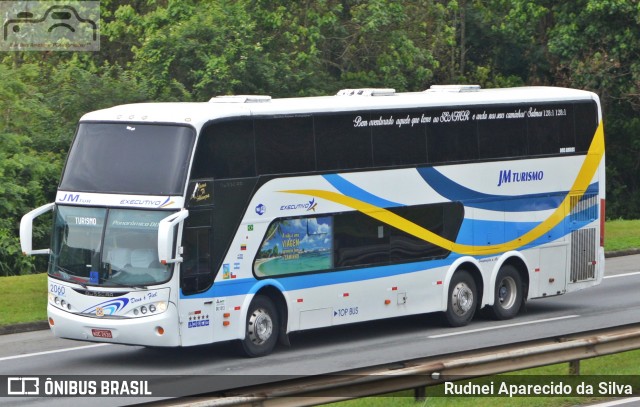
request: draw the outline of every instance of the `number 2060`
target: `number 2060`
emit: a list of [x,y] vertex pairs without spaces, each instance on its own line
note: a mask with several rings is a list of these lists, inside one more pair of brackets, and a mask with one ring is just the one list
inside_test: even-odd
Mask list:
[[65,287],[63,286],[58,285],[54,284],[50,284],[50,292],[58,296],[64,296],[65,294]]

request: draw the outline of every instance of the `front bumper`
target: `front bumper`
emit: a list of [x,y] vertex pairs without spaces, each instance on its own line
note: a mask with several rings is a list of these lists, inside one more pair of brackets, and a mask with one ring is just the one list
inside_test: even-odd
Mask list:
[[[58,337],[84,341],[160,347],[174,347],[181,346],[181,341],[179,329],[179,319],[177,309],[173,303],[169,303],[167,310],[163,313],[146,317],[119,319],[91,317],[70,313],[49,305],[47,309],[51,329],[54,335]],[[111,338],[107,337],[96,336],[95,333],[103,333],[106,331],[110,332]]]

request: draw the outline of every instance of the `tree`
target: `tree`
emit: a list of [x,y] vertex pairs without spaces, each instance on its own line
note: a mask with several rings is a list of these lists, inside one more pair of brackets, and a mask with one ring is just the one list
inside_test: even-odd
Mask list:
[[552,8],[555,24],[549,32],[549,51],[556,60],[555,71],[558,84],[592,90],[599,94],[603,107],[607,138],[609,203],[607,208],[609,217],[619,217],[636,218],[640,216],[640,140],[637,136],[640,130],[640,121],[637,117],[640,109],[640,13],[638,2],[631,0],[583,0],[570,3],[559,3]]
[[[46,152],[39,153],[33,149],[32,138],[46,132],[47,124],[53,113],[42,106],[42,95],[32,83],[39,77],[40,71],[37,66],[27,65],[12,70],[0,64],[0,115],[2,119],[0,126],[0,194],[3,198],[0,202],[0,274],[6,275],[19,274],[33,268],[33,259],[22,256],[17,236],[18,224],[25,208],[30,208],[45,202],[47,195],[54,193],[56,182],[52,179],[58,175],[60,159],[54,153]],[[36,238],[42,235],[42,230],[38,229],[35,234]]]

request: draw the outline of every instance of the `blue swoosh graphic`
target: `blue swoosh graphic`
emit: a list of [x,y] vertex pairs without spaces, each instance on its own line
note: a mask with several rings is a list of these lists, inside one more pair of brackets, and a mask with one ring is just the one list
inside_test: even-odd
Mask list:
[[83,313],[95,313],[97,307],[102,307],[106,311],[110,312],[104,312],[108,315],[112,315],[119,311],[119,310],[125,308],[129,301],[127,298],[118,298],[120,299],[108,300],[103,302],[95,305],[80,312]]
[[[441,195],[451,201],[462,201],[466,207],[498,211],[513,212],[539,211],[543,210],[556,209],[567,195],[568,191],[560,191],[553,193],[543,193],[513,196],[509,196],[488,194],[476,191],[459,184],[446,177],[441,173],[432,167],[417,168],[417,170],[426,183]],[[585,194],[597,193],[599,189],[598,181],[589,186]]]
[[343,194],[378,207],[386,208],[404,206],[406,205],[381,198],[359,187],[348,181],[338,174],[322,175],[330,184]]

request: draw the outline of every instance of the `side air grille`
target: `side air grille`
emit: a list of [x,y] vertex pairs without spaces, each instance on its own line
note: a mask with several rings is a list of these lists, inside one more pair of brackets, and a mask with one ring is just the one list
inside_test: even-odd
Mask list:
[[596,260],[596,228],[579,229],[571,233],[571,269],[570,282],[576,282],[590,280],[595,278]]
[[572,209],[570,215],[570,222],[590,222],[596,220],[598,216],[598,194],[584,194],[582,197],[578,196],[570,196],[570,201]]

